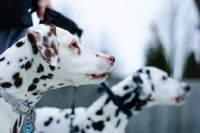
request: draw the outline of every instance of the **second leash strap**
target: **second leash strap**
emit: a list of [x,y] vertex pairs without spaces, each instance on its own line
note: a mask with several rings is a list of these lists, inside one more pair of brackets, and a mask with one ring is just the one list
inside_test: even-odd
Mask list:
[[75,107],[76,95],[78,88],[79,87],[74,87],[74,95],[71,107],[72,111],[71,110],[70,121],[70,133],[75,133],[75,127],[73,126],[73,122],[75,115]]

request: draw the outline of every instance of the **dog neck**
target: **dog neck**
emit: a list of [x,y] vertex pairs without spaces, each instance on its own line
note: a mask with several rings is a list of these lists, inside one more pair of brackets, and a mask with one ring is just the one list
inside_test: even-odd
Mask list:
[[[23,38],[19,41],[25,41],[25,44],[21,46],[16,43],[9,49],[13,50],[8,50],[3,53],[0,57],[0,64],[1,62],[0,68],[3,72],[0,75],[0,83],[1,87],[16,98],[25,101],[29,106],[33,107],[39,100],[44,93],[48,90],[57,88],[71,84],[67,81],[62,80],[56,77],[56,73],[60,73],[62,69],[59,65],[55,67],[51,66],[44,61],[40,56],[39,52],[35,55],[29,41]],[[5,123],[0,125],[0,131],[5,133],[9,132],[18,133],[20,130],[22,123],[24,119],[24,115],[21,115],[13,111],[12,106],[0,96],[0,123]]]
[[[93,104],[87,109],[88,113],[88,114],[92,114],[90,119],[95,118],[94,120],[97,121],[107,121],[107,123],[103,126],[111,126],[120,132],[124,132],[125,129],[128,123],[129,117],[120,110],[117,105],[115,105],[108,95],[109,94],[105,94],[101,97]],[[137,86],[136,84],[131,84],[133,85],[129,86],[128,83],[133,83],[132,78],[130,75],[129,77],[128,77],[111,88],[112,91],[120,101],[124,104],[127,109],[131,110],[132,114],[136,114],[142,107],[148,103],[148,101],[147,99],[141,100],[141,98],[138,91]]]

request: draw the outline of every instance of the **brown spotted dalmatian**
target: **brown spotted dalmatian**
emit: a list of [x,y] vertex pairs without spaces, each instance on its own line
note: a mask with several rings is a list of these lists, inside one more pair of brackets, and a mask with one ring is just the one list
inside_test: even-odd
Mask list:
[[[111,88],[112,91],[125,107],[131,111],[132,115],[137,113],[144,106],[149,107],[155,105],[177,105],[182,104],[189,90],[190,90],[189,86],[183,82],[179,82],[172,78],[168,77],[167,73],[159,69],[152,67],[145,67],[132,74]],[[103,96],[102,96],[89,107],[85,108],[80,107],[75,109],[75,117],[73,121],[73,125],[75,128],[76,133],[125,133],[125,129],[129,121],[130,116],[128,116],[119,109],[119,106],[116,106],[106,92]],[[64,109],[64,110],[52,107],[44,107],[42,108],[36,109],[35,133],[70,133],[70,119],[71,109]]]
[[[76,37],[71,34],[67,31],[55,26],[39,25],[38,26],[29,28],[26,35],[17,42],[10,48],[5,51],[0,57],[0,67],[1,71],[0,76],[0,85],[5,91],[13,96],[18,99],[25,101],[29,106],[33,107],[40,99],[45,92],[52,89],[56,89],[61,87],[70,85],[77,86],[87,84],[98,84],[106,79],[107,75],[106,73],[110,71],[116,59],[112,56],[108,55],[98,52],[93,51],[84,47],[77,41]],[[21,115],[13,111],[13,108],[4,98],[0,97],[0,133],[18,133],[22,125],[25,115]]]

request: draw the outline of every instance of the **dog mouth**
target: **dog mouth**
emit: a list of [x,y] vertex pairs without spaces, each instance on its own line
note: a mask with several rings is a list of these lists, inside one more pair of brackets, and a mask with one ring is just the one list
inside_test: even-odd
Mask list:
[[185,98],[183,97],[185,96],[179,96],[174,99],[177,103],[179,103],[183,102]]
[[87,74],[85,75],[91,79],[98,80],[98,79],[102,79],[107,77],[107,74],[105,73],[101,74]]

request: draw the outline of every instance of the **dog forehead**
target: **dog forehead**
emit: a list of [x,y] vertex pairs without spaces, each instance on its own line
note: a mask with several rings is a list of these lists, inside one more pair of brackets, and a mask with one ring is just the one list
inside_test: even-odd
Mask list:
[[[56,31],[59,42],[64,42],[65,46],[67,43],[67,45],[72,44],[70,43],[74,40],[77,40],[77,38],[69,32],[68,31],[58,27],[56,27]],[[62,45],[62,43],[59,44]]]
[[164,71],[158,68],[154,67],[146,67],[146,71],[149,71],[150,72],[152,77],[155,75],[156,77],[156,75],[159,76],[157,75],[163,76],[167,76],[168,74]]

